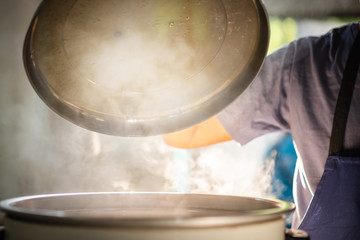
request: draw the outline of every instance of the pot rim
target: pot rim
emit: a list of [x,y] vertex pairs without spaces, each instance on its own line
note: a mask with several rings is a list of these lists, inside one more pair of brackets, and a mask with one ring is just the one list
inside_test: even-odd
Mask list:
[[[6,217],[18,220],[36,222],[50,224],[72,225],[81,226],[114,227],[119,228],[123,227],[160,228],[195,228],[218,227],[233,225],[255,224],[260,222],[269,221],[280,218],[284,218],[284,215],[290,213],[295,209],[294,203],[284,201],[276,199],[248,197],[229,195],[193,193],[163,192],[81,192],[79,193],[66,193],[35,195],[12,198],[0,202],[0,209],[5,213]],[[231,202],[244,201],[244,203],[252,203],[269,206],[261,209],[238,210],[234,209],[224,209],[217,213],[217,208],[201,208],[189,205],[178,209],[187,210],[191,214],[167,214],[159,216],[142,216],[132,217],[108,215],[97,216],[69,214],[67,210],[59,209],[40,209],[36,205],[43,201],[62,200],[69,200],[72,198],[99,198],[108,197],[130,197],[150,199],[154,199],[158,201],[169,199],[171,201],[189,201],[197,204],[202,201],[209,199],[214,202],[220,201],[224,200],[227,205]],[[208,210],[212,210],[203,214],[194,214],[190,211],[203,210]],[[169,206],[162,208],[155,208],[150,210],[164,210],[169,211],[174,208]],[[99,210],[95,208],[89,208],[85,210]],[[66,203],[66,201],[60,201],[59,202]],[[109,207],[108,211],[113,209]],[[29,206],[23,207],[24,204]]]

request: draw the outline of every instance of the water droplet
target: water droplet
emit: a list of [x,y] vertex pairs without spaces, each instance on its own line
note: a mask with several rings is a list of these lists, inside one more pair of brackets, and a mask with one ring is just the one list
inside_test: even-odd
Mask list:
[[174,21],[170,21],[169,23],[169,27],[174,27],[175,24]]
[[117,32],[114,32],[113,36],[117,38],[119,38],[121,36],[121,32],[119,31],[115,31]]
[[188,16],[184,19],[189,20],[190,20],[190,16]]

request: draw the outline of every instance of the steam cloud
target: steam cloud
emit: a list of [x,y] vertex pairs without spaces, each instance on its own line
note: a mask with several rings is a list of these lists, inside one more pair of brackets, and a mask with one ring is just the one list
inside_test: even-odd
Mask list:
[[[263,196],[267,197],[270,177],[262,177],[271,170],[271,165],[265,168],[260,156],[252,156],[256,151],[245,151],[248,147],[239,148],[234,142],[197,150],[179,152],[164,143],[161,137],[137,138],[125,138],[103,135],[91,132],[76,126],[63,119],[49,109],[38,97],[27,80],[23,67],[21,53],[24,36],[32,15],[40,1],[36,0],[30,2],[24,0],[18,5],[8,1],[5,5],[12,6],[13,11],[19,14],[10,13],[1,15],[14,21],[2,21],[7,23],[12,22],[16,27],[6,24],[2,26],[5,33],[1,39],[1,46],[5,56],[9,56],[9,60],[2,65],[1,100],[0,107],[2,111],[0,126],[1,135],[0,170],[0,198],[3,199],[16,196],[49,193],[96,191],[181,191]],[[26,18],[20,20],[19,16],[24,16],[26,10]],[[32,8],[18,6],[32,6]],[[262,186],[257,186],[260,181]],[[13,36],[8,38],[4,36]]]

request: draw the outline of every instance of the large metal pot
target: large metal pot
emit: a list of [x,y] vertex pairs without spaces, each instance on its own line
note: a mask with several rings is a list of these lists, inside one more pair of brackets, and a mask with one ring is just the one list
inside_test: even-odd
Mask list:
[[38,94],[50,108],[73,123],[90,130],[113,135],[130,136],[143,136],[160,134],[175,131],[198,123],[216,114],[230,103],[248,87],[260,68],[267,52],[269,37],[268,19],[261,0],[81,0],[44,0],[35,14],[24,43],[24,64],[31,83]]
[[285,201],[234,196],[195,194],[171,193],[73,193],[22,197],[2,201],[0,207],[5,213],[5,240],[48,239],[88,239],[116,240],[114,239],[141,240],[212,239],[256,239],[279,240],[284,239],[285,220],[284,215],[294,209],[294,205]]

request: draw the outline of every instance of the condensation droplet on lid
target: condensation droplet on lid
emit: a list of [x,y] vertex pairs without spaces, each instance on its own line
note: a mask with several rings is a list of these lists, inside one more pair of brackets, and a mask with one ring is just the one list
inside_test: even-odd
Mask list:
[[113,35],[114,37],[119,38],[121,36],[121,32],[119,31],[115,31]]

